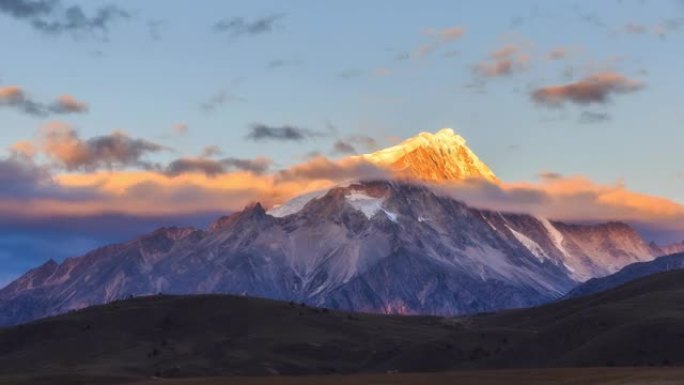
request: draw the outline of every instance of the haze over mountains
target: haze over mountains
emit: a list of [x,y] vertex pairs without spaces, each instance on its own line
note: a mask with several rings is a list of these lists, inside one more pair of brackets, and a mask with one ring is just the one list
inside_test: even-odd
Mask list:
[[[537,305],[560,298],[583,281],[611,274],[632,263],[649,261],[665,253],[663,249],[647,243],[628,225],[615,222],[593,225],[569,224],[533,216],[477,209],[436,192],[419,181],[452,182],[473,178],[496,182],[495,174],[468,149],[463,139],[447,128],[435,134],[422,133],[400,145],[362,157],[398,175],[398,180],[358,181],[303,196],[267,211],[258,203],[217,221],[207,230],[187,228],[164,228],[130,242],[100,248],[80,257],[70,258],[59,264],[51,260],[0,290],[0,325],[9,325],[123,298],[162,292],[176,294],[227,293],[296,301],[343,310],[386,313],[455,315]],[[667,251],[675,251],[683,245],[672,245]]]

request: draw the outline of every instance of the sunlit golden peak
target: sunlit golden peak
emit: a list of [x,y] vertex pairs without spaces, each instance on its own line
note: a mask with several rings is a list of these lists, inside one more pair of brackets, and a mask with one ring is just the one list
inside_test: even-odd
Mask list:
[[363,158],[381,167],[388,168],[403,177],[434,182],[451,182],[474,178],[483,179],[492,182],[499,182],[495,175],[466,145],[466,140],[449,128],[443,128],[435,133],[423,132],[394,146],[369,154],[362,155]]

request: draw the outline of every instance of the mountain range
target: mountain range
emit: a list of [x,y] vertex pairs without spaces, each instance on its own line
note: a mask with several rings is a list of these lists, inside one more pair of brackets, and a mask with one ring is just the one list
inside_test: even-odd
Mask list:
[[[465,145],[465,140],[446,128],[435,134],[423,133],[393,148],[363,156],[398,173],[400,179],[353,182],[302,196],[268,210],[257,203],[214,222],[207,230],[188,228],[164,228],[126,243],[107,246],[59,263],[52,260],[30,271],[0,291],[0,325],[11,325],[128,297],[158,293],[181,294],[220,293],[262,297],[350,311],[401,314],[456,315],[532,306],[559,299],[586,280],[611,274],[632,263],[650,261],[665,251],[643,240],[631,226],[617,222],[589,225],[570,224],[533,216],[477,209],[435,191],[428,182],[481,178],[495,183],[496,176]],[[683,245],[667,248],[672,251]]]
[[566,297],[570,298],[584,296],[605,291],[617,287],[633,280],[663,272],[674,270],[684,269],[684,253],[681,253],[659,257],[652,261],[631,264],[625,267],[616,273],[603,277],[593,278],[573,289]]

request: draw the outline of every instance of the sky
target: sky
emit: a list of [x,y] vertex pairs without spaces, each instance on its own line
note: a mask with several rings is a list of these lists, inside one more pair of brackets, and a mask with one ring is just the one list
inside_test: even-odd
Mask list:
[[[536,210],[510,197],[521,188],[545,195],[539,212],[567,220],[565,211],[577,211],[565,195],[593,198],[584,208],[607,202],[612,206],[601,218],[641,222],[644,234],[659,241],[683,239],[684,163],[680,162],[684,120],[681,67],[684,38],[684,2],[676,0],[530,1],[230,1],[141,1],[0,0],[0,43],[5,49],[0,62],[0,285],[50,258],[60,260],[110,242],[122,241],[167,224],[203,226],[255,199],[272,205],[303,191],[324,187],[339,179],[368,172],[347,159],[351,155],[380,149],[421,132],[450,127],[467,139],[469,147],[507,184],[496,191],[509,199],[504,207]],[[666,217],[668,226],[644,225]]]

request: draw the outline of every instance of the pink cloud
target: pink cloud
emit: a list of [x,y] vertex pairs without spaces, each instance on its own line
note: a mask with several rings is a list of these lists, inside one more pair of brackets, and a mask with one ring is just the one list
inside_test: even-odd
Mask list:
[[518,72],[524,71],[527,67],[530,61],[530,56],[525,51],[524,45],[508,44],[490,53],[489,58],[475,65],[473,68],[474,73],[480,76],[491,78],[508,76]]

